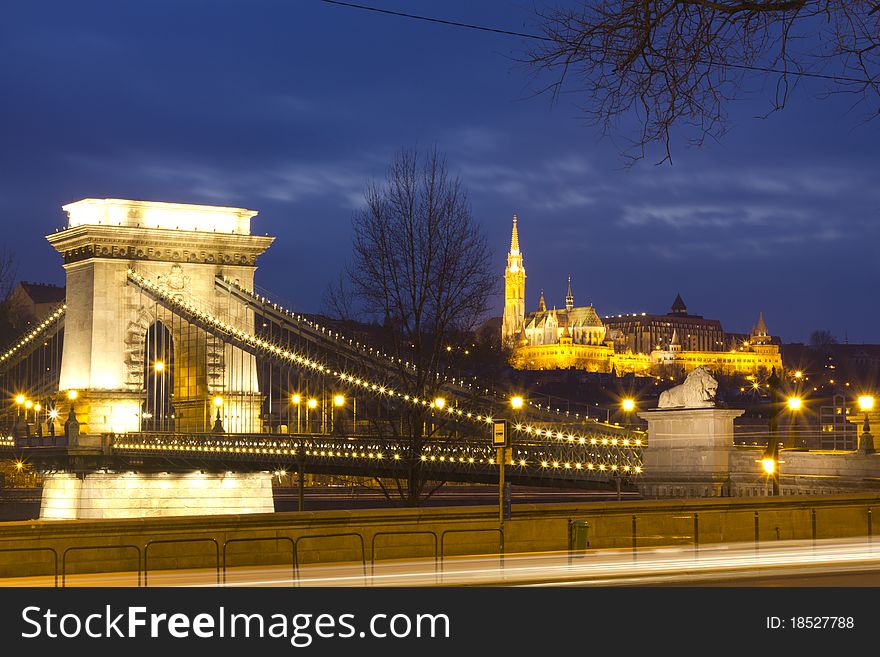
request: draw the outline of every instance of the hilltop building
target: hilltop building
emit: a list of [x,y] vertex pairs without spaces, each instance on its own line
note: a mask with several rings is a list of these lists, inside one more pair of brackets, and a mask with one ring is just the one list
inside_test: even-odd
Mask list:
[[525,268],[520,243],[516,215],[514,215],[510,246],[505,273],[505,301],[501,333],[502,344],[511,350],[510,364],[520,369],[563,369],[574,368],[592,372],[642,375],[646,376],[676,370],[686,373],[704,364],[720,374],[758,375],[773,370],[782,371],[782,361],[778,345],[769,333],[762,313],[746,340],[734,340],[725,336],[720,321],[691,314],[678,293],[668,314],[662,315],[647,314],[607,316],[603,320],[592,305],[575,307],[571,279],[569,275],[564,308],[548,308],[542,290],[537,311],[527,313],[525,309]]

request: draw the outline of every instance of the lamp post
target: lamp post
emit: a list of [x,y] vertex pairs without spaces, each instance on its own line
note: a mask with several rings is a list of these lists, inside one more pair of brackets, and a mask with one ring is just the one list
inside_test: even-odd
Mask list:
[[635,400],[631,398],[624,398],[621,403],[621,407],[625,414],[625,426],[628,428],[630,424],[631,415],[635,408],[636,407]]
[[34,418],[36,430],[35,433],[38,438],[42,438],[42,421],[39,414],[42,410],[42,406],[40,402],[34,402]]
[[220,410],[223,405],[224,401],[221,396],[215,396],[213,399],[213,404],[216,409],[216,415],[214,424],[212,429],[212,433],[225,433],[225,430],[222,421]]
[[55,436],[55,423],[59,414],[58,410],[56,408],[52,408],[48,414],[48,431],[50,436],[53,437]]
[[787,445],[785,446],[793,448],[798,447],[797,440],[797,424],[798,414],[801,410],[803,406],[803,401],[801,397],[797,396],[792,396],[787,398],[786,405],[792,416],[792,421],[789,426]]
[[345,399],[344,395],[340,394],[336,394],[333,398],[333,407],[331,419],[331,433],[336,433],[339,428],[337,425],[337,409],[342,408],[345,404]]
[[307,433],[312,433],[309,411],[317,408],[318,402],[316,398],[311,398],[307,400],[306,417],[306,427]]
[[164,396],[165,380],[164,375],[165,365],[163,361],[158,360],[153,363],[154,374],[153,379],[153,415],[155,419],[154,429],[161,431],[165,431],[165,421],[166,417],[164,405]]
[[[291,395],[291,403],[295,405],[297,409],[297,434],[301,433],[301,424],[300,419],[301,405],[302,399],[301,394],[295,393]],[[290,418],[288,418],[288,434],[291,434],[290,427]]]
[[773,496],[779,496],[780,492],[778,462],[778,416],[780,412],[778,397],[778,389],[780,381],[774,367],[767,382],[770,393],[770,410],[768,438],[767,446],[761,460],[764,470],[772,479],[772,492]]
[[859,451],[865,453],[874,453],[873,435],[870,432],[869,415],[869,411],[873,409],[874,405],[874,397],[870,395],[862,395],[858,397],[858,402],[860,409],[864,411],[864,421],[862,434],[860,437],[858,447]]

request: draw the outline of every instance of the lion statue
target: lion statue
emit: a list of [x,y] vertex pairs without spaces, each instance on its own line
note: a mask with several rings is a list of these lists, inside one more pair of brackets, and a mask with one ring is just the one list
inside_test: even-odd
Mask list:
[[691,371],[682,384],[671,388],[661,393],[659,399],[658,408],[693,408],[714,407],[718,384],[711,374],[710,370],[705,366],[700,366]]

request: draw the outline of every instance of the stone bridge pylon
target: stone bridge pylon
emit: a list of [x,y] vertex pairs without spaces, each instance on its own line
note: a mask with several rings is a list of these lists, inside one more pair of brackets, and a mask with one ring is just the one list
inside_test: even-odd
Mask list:
[[239,208],[113,199],[85,199],[63,206],[68,216],[67,227],[46,237],[64,259],[67,308],[58,395],[66,403],[68,390],[77,390],[75,408],[82,435],[139,431],[145,427],[149,377],[154,375],[147,341],[159,326],[173,362],[172,379],[174,424],[177,431],[198,432],[211,430],[215,412],[212,402],[217,396],[223,399],[221,414],[226,432],[260,432],[260,396],[255,357],[200,332],[196,332],[127,282],[129,269],[241,330],[254,333],[254,312],[215,288],[215,276],[224,275],[252,290],[257,259],[273,242],[274,237],[251,235],[250,222],[257,212]]

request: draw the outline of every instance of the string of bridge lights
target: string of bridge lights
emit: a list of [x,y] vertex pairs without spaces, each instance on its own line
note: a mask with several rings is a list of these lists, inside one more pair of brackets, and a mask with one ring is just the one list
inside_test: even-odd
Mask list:
[[[207,445],[193,441],[167,440],[157,437],[146,437],[139,439],[133,436],[126,436],[122,442],[114,442],[114,450],[139,452],[174,452],[224,454],[246,456],[295,456],[301,453],[312,458],[346,458],[374,460],[388,459],[379,446],[367,445],[365,450],[335,449],[332,443],[320,441],[310,449],[291,441],[254,442],[245,440],[223,440]],[[574,470],[586,472],[623,472],[641,475],[642,466],[625,464],[572,460],[563,460],[542,451],[537,459],[513,458],[509,465],[527,467],[531,464],[539,464],[541,468]],[[468,447],[454,447],[453,451],[465,452],[467,456],[438,455],[430,453],[437,448],[427,445],[419,457],[421,462],[479,465],[496,465],[496,459],[486,454],[492,449]],[[389,448],[391,461],[401,461],[402,457],[393,446]],[[519,456],[527,451],[519,449]]]
[[[392,355],[377,348],[345,336],[338,331],[327,327],[299,313],[295,313],[262,295],[258,295],[255,291],[246,289],[238,282],[223,274],[222,278],[225,283],[233,287],[239,292],[265,307],[270,305],[274,311],[285,316],[290,320],[304,325],[323,336],[348,345],[363,354],[371,357],[384,359],[395,365],[401,365],[407,370],[415,371],[415,364]],[[474,386],[463,378],[445,376],[441,379],[443,383],[448,382],[474,391]],[[486,394],[497,397],[497,394],[487,388],[476,388]],[[441,381],[440,373],[435,373],[435,380]]]
[[[167,304],[178,307],[202,321],[253,347],[263,350],[273,358],[282,359],[312,370],[322,375],[335,377],[343,382],[363,388],[365,391],[398,399],[416,406],[422,406],[464,420],[490,426],[494,422],[490,413],[467,411],[457,406],[447,405],[443,398],[429,399],[403,393],[383,383],[370,380],[333,369],[316,360],[306,357],[288,348],[260,338],[228,323],[184,300],[168,293],[159,286],[133,270],[128,269],[128,279]],[[598,438],[591,436],[521,423],[516,423],[513,427],[515,431],[531,436],[583,444],[589,441],[592,446],[617,447],[642,447],[645,443],[643,438]]]
[[[222,280],[228,285],[233,287],[240,293],[248,297],[255,302],[267,306],[271,306],[274,311],[285,316],[293,322],[297,322],[308,327],[316,333],[352,347],[367,356],[386,359],[393,364],[403,365],[407,369],[415,371],[415,365],[407,361],[376,348],[346,337],[338,331],[329,328],[299,313],[295,313],[262,295],[258,295],[255,291],[244,288],[241,283],[225,275],[221,275]],[[445,377],[441,380],[439,373],[435,373],[435,380],[443,383],[449,383],[472,391],[477,390],[503,403],[507,402],[495,392],[486,388],[477,388],[463,378]],[[568,418],[572,417],[569,411],[562,412],[559,408],[553,409],[549,403],[545,406],[529,400],[525,402],[533,408],[546,413],[554,413],[558,416]],[[617,426],[586,415],[584,419],[608,427]],[[574,418],[580,421],[580,413],[574,413]]]
[[19,351],[37,339],[59,319],[65,314],[67,306],[64,304],[53,312],[41,323],[21,337],[18,342],[4,353],[0,355],[0,364],[10,359]]

